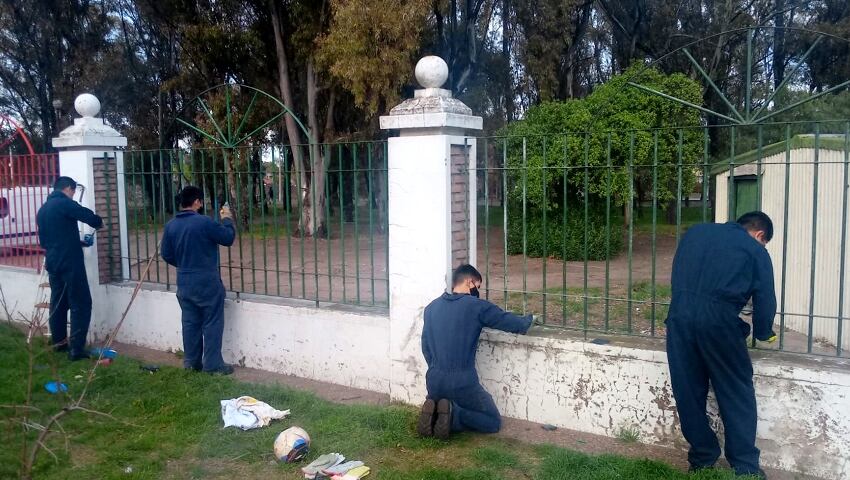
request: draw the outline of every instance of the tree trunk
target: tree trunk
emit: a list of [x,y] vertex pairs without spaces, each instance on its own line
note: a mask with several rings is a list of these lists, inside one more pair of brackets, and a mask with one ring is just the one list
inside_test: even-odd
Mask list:
[[513,77],[511,74],[510,41],[509,30],[511,26],[510,20],[510,0],[503,0],[501,16],[502,20],[502,59],[507,69],[507,76],[504,86],[504,93],[506,124],[513,121],[515,114],[515,109],[513,91]]
[[307,83],[308,125],[311,139],[309,147],[310,157],[310,172],[307,183],[302,183],[302,204],[299,225],[299,231],[302,236],[319,236],[323,237],[327,235],[325,212],[325,180],[326,160],[317,140],[320,136],[318,116],[318,91],[313,60],[307,62]]
[[784,79],[785,75],[785,63],[786,59],[785,38],[785,17],[784,8],[785,0],[776,0],[776,12],[774,16],[774,24],[775,28],[774,33],[772,68],[774,77],[774,88],[778,88]]
[[677,202],[681,200],[678,199],[676,200],[671,200],[669,201],[665,212],[666,216],[667,224],[670,225],[676,225],[677,221]]
[[[275,0],[269,0],[270,14],[274,35],[279,85],[279,89],[285,106],[291,112],[295,112],[288,64],[288,60],[285,48],[283,33]],[[300,178],[301,191],[297,194],[302,198],[307,184],[307,179],[302,151],[302,142],[299,128],[291,114],[286,114],[285,119],[285,126],[291,147],[296,173]],[[297,185],[292,175],[293,187]]]

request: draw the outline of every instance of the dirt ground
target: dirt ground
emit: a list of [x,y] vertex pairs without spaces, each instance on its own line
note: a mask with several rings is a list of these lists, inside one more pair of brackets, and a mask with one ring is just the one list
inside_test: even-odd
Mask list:
[[[516,419],[504,418],[502,430],[496,435],[506,438],[513,439],[532,444],[551,444],[577,451],[593,454],[612,454],[638,458],[648,458],[665,462],[683,470],[687,468],[686,452],[675,449],[637,443],[625,443],[613,438],[564,429],[549,431],[542,429],[543,425]],[[237,367],[234,376],[244,382],[280,385],[311,392],[322,398],[336,403],[351,404],[387,405],[391,403],[388,395],[290,376],[253,369]],[[116,343],[113,347],[122,355],[160,365],[181,366],[181,360],[171,353],[153,350],[132,345]],[[817,480],[816,478],[782,471],[767,469],[770,480]]]
[[[360,303],[373,304],[387,304],[387,243],[385,234],[376,232],[371,238],[363,233],[358,238],[348,230],[343,238],[336,234],[329,239],[303,239],[285,236],[274,238],[239,237],[233,247],[221,249],[222,277],[226,287],[236,292],[288,296],[313,300],[317,298],[321,301],[341,301],[345,303],[356,303],[359,282]],[[538,292],[562,286],[565,268],[567,288],[583,287],[584,282],[584,262],[563,262],[557,259],[524,258],[520,255],[510,255],[505,265],[502,229],[491,228],[489,232],[489,253],[485,250],[484,229],[479,230],[477,267],[487,276],[486,283],[494,298],[505,289],[511,292]],[[610,291],[625,291],[629,278],[629,260],[625,252],[609,262],[591,261],[587,263],[588,288],[605,288],[607,267]],[[138,279],[148,258],[154,254],[161,232],[132,232],[130,240],[130,262],[132,279]],[[632,283],[650,282],[652,276],[652,241],[650,235],[636,234],[633,242]],[[658,235],[656,245],[656,284],[669,284],[672,259],[675,252],[675,237],[671,235]],[[175,271],[159,259],[152,270],[150,280],[159,283],[174,283]]]

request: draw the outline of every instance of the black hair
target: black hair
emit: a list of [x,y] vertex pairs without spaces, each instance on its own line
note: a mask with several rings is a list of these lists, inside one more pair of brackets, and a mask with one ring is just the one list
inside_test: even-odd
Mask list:
[[53,187],[54,191],[61,191],[69,187],[73,189],[77,189],[77,182],[70,177],[64,176],[60,176],[55,180]]
[[188,208],[192,206],[196,200],[204,200],[203,191],[199,187],[193,186],[186,186],[178,193],[177,197],[177,201],[181,208]]
[[455,269],[452,276],[452,287],[457,286],[464,281],[468,279],[480,282],[483,280],[479,271],[471,265],[467,264],[463,264]]
[[764,241],[768,242],[772,239],[774,231],[772,221],[768,215],[760,211],[755,211],[743,214],[736,222],[749,231],[764,231]]

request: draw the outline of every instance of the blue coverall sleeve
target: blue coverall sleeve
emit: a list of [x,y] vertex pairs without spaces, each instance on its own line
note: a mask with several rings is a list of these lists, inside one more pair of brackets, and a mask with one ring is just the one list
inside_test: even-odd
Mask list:
[[235,227],[231,219],[224,219],[220,225],[212,220],[210,220],[207,225],[207,232],[209,236],[216,244],[228,247],[234,243],[236,234]]
[[756,269],[755,276],[756,281],[754,287],[752,302],[753,302],[753,336],[760,341],[768,340],[773,334],[773,324],[777,309],[774,282],[774,274],[771,259],[766,249],[760,249],[755,259],[755,265]]
[[160,255],[165,262],[171,265],[176,266],[176,261],[175,254],[173,246],[172,237],[167,226],[166,227],[161,240],[160,249]]
[[422,335],[421,340],[421,344],[422,352],[427,364],[430,365],[433,357],[429,341],[427,335]]
[[103,227],[103,222],[101,217],[97,215],[91,210],[73,201],[66,202],[65,213],[76,220],[84,223],[96,229],[99,229]]
[[490,328],[512,333],[526,333],[531,326],[533,318],[531,315],[523,317],[517,315],[503,310],[497,306],[489,302],[482,300],[486,305],[481,311],[479,315],[479,320],[483,326]]

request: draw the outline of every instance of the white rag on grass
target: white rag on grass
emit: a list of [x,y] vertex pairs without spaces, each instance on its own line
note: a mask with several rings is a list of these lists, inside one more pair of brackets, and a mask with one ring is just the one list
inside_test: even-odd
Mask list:
[[246,430],[268,426],[271,420],[284,418],[290,414],[290,410],[281,411],[275,409],[269,405],[254,398],[249,396],[242,396],[238,398],[220,401],[222,418],[224,422],[224,427],[234,426]]

